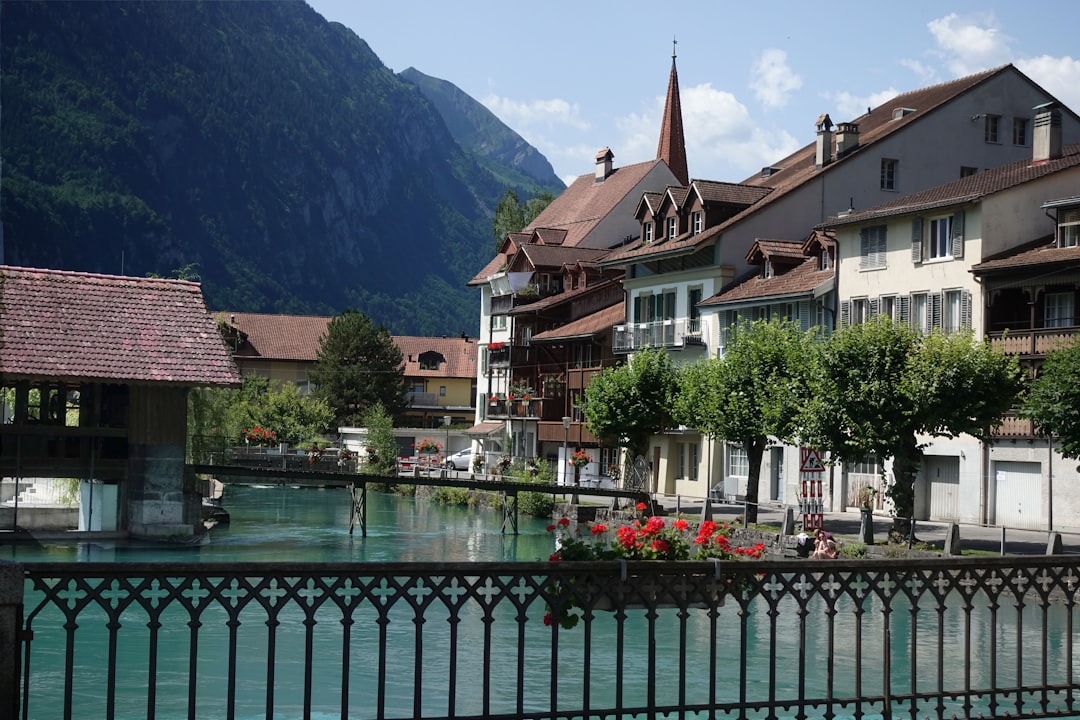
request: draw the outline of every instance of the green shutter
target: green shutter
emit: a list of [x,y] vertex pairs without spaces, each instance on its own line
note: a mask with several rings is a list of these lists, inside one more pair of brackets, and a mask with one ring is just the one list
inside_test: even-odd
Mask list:
[[920,216],[912,220],[911,258],[913,263],[918,264],[922,262],[924,258],[923,253],[923,220]]

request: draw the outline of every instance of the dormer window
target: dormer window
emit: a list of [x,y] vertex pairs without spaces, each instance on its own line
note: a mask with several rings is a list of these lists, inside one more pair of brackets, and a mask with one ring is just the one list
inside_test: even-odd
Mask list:
[[831,259],[830,252],[828,248],[823,248],[820,258],[819,269],[822,270],[826,270],[830,269],[831,265]]
[[672,239],[676,237],[678,229],[677,216],[673,216],[668,218],[667,219],[667,238]]
[[774,277],[774,270],[773,265],[770,259],[766,258],[764,262],[763,271],[763,277],[767,279]]
[[693,212],[691,217],[692,223],[692,234],[696,235],[702,232],[703,228],[703,219],[701,210]]
[[651,243],[654,238],[654,230],[652,222],[647,222],[643,224],[643,228],[642,235],[644,243]]
[[1064,210],[1059,214],[1058,229],[1058,246],[1064,248],[1076,247],[1080,246],[1080,208]]

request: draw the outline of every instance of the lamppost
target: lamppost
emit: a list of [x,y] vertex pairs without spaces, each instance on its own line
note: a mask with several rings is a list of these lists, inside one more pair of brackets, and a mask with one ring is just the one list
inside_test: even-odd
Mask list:
[[443,422],[445,426],[445,430],[444,459],[444,466],[447,471],[448,476],[450,468],[446,466],[446,461],[449,457],[449,428],[452,420],[452,416],[443,416]]
[[566,468],[569,462],[568,449],[568,433],[571,421],[571,417],[565,415],[562,420],[564,431],[563,456],[562,471],[563,485],[569,484],[566,481]]

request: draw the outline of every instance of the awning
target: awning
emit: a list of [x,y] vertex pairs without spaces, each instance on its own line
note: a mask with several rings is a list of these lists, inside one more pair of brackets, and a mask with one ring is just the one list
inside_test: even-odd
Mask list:
[[469,428],[464,431],[466,435],[487,437],[495,434],[505,429],[505,425],[501,422],[481,422]]

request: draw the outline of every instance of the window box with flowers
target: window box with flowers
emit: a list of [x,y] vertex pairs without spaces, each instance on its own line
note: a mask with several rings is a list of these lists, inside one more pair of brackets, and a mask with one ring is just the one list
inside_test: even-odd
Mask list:
[[[728,561],[742,559],[760,559],[766,550],[763,544],[744,547],[731,543],[729,526],[718,524],[708,519],[696,526],[681,518],[668,523],[663,517],[648,517],[646,503],[638,503],[638,519],[613,531],[601,523],[584,524],[572,529],[569,518],[562,518],[547,528],[555,537],[556,549],[549,559],[553,562],[616,560],[620,561],[643,560],[673,561],[690,560]],[[629,580],[615,587],[591,586],[573,579],[557,579],[547,588],[551,598],[544,621],[547,625],[557,624],[566,630],[578,625],[586,607],[594,611],[670,607],[721,607],[727,595],[738,593],[743,589],[724,579],[717,567],[715,574],[701,576],[701,581],[682,585],[652,584]]]
[[276,432],[267,428],[259,426],[254,427],[242,430],[242,434],[246,444],[254,444],[260,447],[278,442]]
[[416,454],[431,455],[436,455],[441,454],[442,449],[442,445],[438,442],[429,438],[423,438],[420,442],[412,444]]

